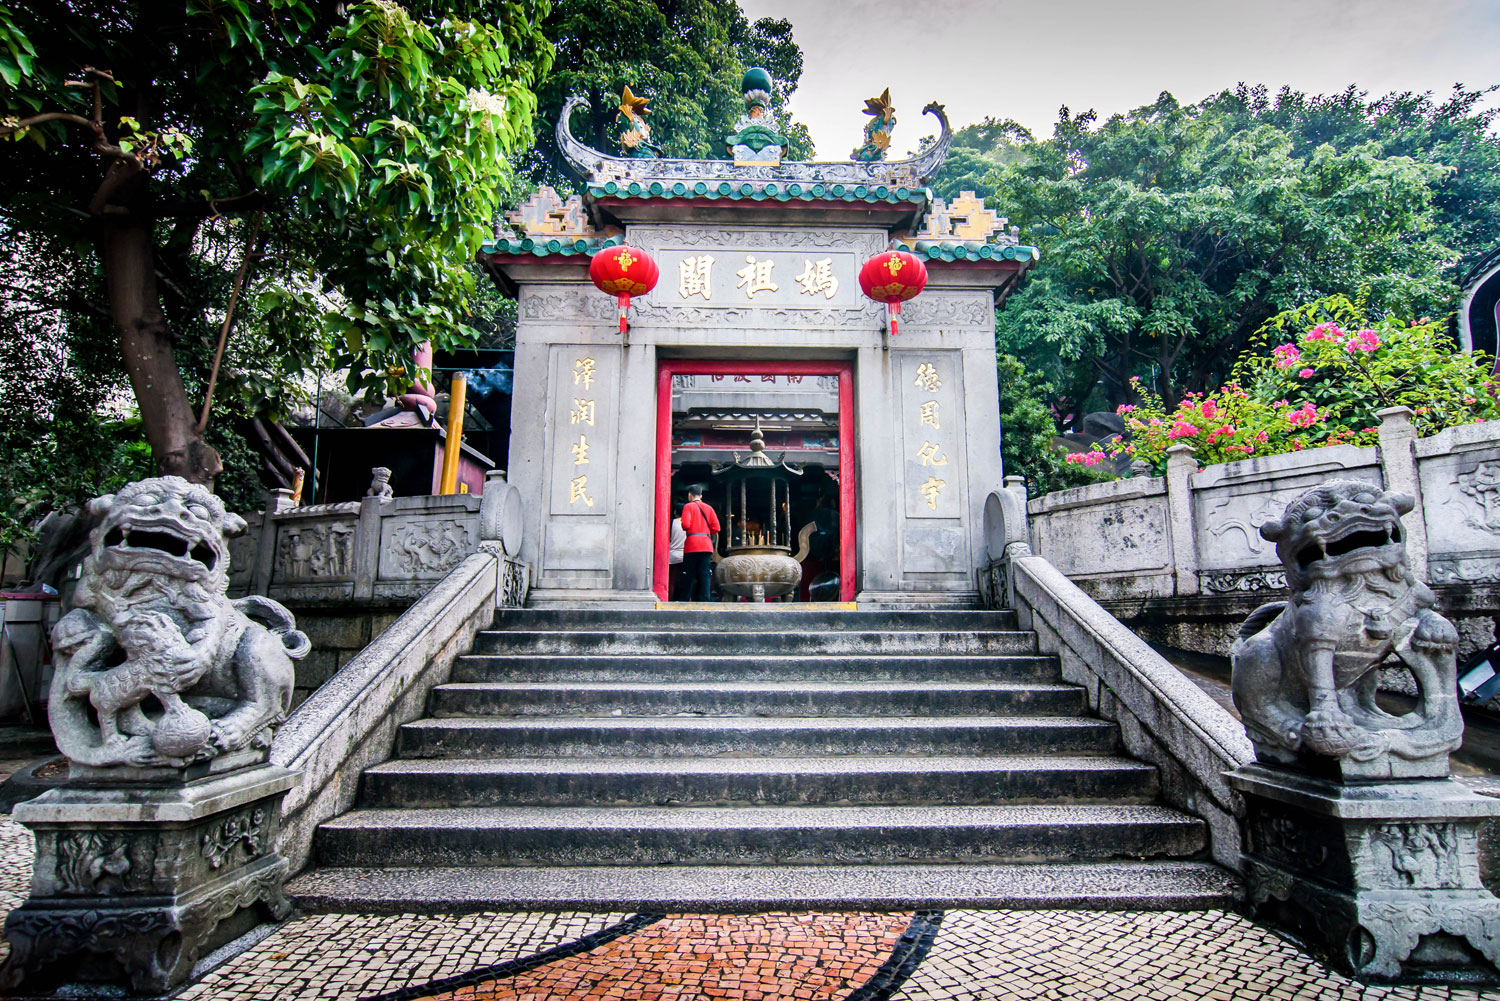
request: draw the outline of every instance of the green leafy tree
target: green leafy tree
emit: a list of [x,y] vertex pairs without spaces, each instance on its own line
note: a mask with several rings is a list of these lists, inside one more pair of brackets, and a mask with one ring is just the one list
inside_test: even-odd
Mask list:
[[1182,106],[1165,93],[1154,104],[1097,124],[1092,112],[1074,117],[1064,108],[1052,138],[1029,147],[1027,160],[996,173],[996,201],[1044,255],[1038,277],[1013,296],[997,320],[1001,348],[1040,362],[1070,397],[1085,400],[1097,379],[1108,407],[1137,402],[1130,378],[1145,374],[1170,409],[1191,389],[1218,384],[1267,318],[1327,292],[1368,287],[1372,311],[1438,311],[1449,292],[1441,264],[1453,255],[1438,239],[1432,202],[1435,186],[1450,171],[1438,165],[1387,154],[1376,142],[1340,148],[1322,144],[1299,156],[1291,135],[1269,124],[1243,121],[1209,106]]
[[1266,88],[1241,85],[1204,102],[1213,111],[1246,123],[1267,123],[1284,131],[1293,138],[1293,155],[1305,156],[1324,143],[1343,149],[1374,141],[1387,156],[1408,156],[1420,162],[1450,167],[1434,184],[1433,204],[1442,239],[1461,254],[1461,263],[1479,257],[1500,243],[1500,137],[1495,128],[1500,107],[1489,107],[1500,85],[1471,90],[1459,84],[1441,100],[1430,93],[1397,92],[1373,99],[1353,86],[1335,95],[1309,95],[1283,87],[1273,99]]
[[[1036,142],[1031,132],[1013,120],[1002,120],[986,117],[983,121],[955,130],[949,153],[930,186],[937,197],[950,200],[964,191],[973,191],[982,199],[994,195],[993,175],[999,168],[1025,162],[1028,146]],[[936,141],[936,136],[923,137],[920,147],[925,150]]]
[[760,65],[771,74],[774,84],[773,103],[791,143],[787,159],[806,159],[814,149],[804,124],[788,121],[784,104],[797,87],[804,62],[788,21],[764,18],[750,24],[734,0],[556,0],[542,28],[557,47],[556,68],[541,89],[531,173],[538,180],[566,187],[572,183],[556,146],[553,129],[564,102],[576,93],[588,97],[590,110],[576,115],[570,125],[575,135],[601,151],[618,153],[618,103],[623,86],[651,100],[648,121],[665,157],[727,159],[724,139],[744,109],[741,81],[747,68]]
[[538,26],[549,10],[546,0],[325,4],[301,0],[188,0],[179,6],[76,0],[50,5],[31,21],[0,9],[0,136],[16,140],[0,151],[10,181],[0,207],[2,229],[70,250],[79,264],[79,296],[52,295],[41,275],[22,275],[19,294],[45,304],[71,333],[116,340],[157,470],[209,483],[222,468],[195,391],[194,358],[210,354],[243,262],[247,267],[225,370],[243,405],[265,408],[296,388],[291,373],[317,365],[350,365],[352,383],[372,387],[409,379],[410,349],[426,339],[443,348],[469,339],[474,258],[510,185],[509,159],[530,140],[536,88],[550,66],[553,50]]
[[1048,399],[1053,391],[1052,385],[1033,368],[1029,367],[1013,356],[1000,352],[997,356],[1002,434],[1001,448],[1003,469],[1007,475],[1019,475],[1026,478],[1030,490],[1037,495],[1098,480],[1102,477],[1075,464],[1068,463],[1054,441],[1057,428]]

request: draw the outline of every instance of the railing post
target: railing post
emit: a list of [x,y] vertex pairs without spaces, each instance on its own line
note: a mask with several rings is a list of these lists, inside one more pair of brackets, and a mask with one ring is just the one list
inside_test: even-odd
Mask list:
[[1417,463],[1413,448],[1418,431],[1411,421],[1414,411],[1405,405],[1381,409],[1376,412],[1381,421],[1378,432],[1380,462],[1386,489],[1411,496],[1415,502],[1412,511],[1402,517],[1408,565],[1418,579],[1426,581],[1428,569],[1428,544]]
[[1180,596],[1198,594],[1200,590],[1198,571],[1199,565],[1193,521],[1190,476],[1198,469],[1193,447],[1182,442],[1169,448],[1166,477],[1169,534],[1175,582],[1175,593]]
[[354,540],[353,597],[358,600],[369,599],[373,597],[375,583],[378,577],[381,535],[382,510],[387,501],[377,496],[366,496],[361,499]]
[[277,488],[269,491],[267,507],[262,518],[254,566],[247,591],[248,594],[268,595],[274,568],[277,539],[277,521],[280,514],[294,509],[291,488]]

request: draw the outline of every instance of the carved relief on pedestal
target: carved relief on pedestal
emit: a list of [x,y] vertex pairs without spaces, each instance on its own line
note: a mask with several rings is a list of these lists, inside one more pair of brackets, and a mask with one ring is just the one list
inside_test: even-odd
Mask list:
[[60,894],[65,895],[108,895],[139,890],[149,879],[149,872],[143,873],[130,857],[131,843],[124,835],[90,830],[62,833],[57,837],[55,874]]
[[282,525],[278,532],[275,575],[279,580],[343,577],[353,574],[353,543],[356,526],[352,523],[340,522],[324,522],[312,525]]
[[1305,823],[1282,815],[1261,815],[1254,818],[1248,829],[1248,850],[1275,864],[1295,871],[1314,872],[1326,865],[1329,859],[1329,847]]
[[1462,878],[1459,849],[1459,833],[1456,825],[1451,823],[1389,823],[1373,829],[1368,836],[1369,851],[1375,864],[1373,872],[1387,874],[1389,885],[1397,887],[1436,887],[1459,884]]
[[268,813],[264,808],[256,808],[243,813],[233,815],[219,822],[209,831],[201,835],[200,844],[205,859],[213,870],[221,869],[238,847],[242,846],[246,858],[253,858],[265,849]]
[[428,578],[443,576],[478,548],[478,533],[475,524],[450,518],[404,521],[391,528],[383,541],[380,558],[380,575],[382,579],[409,577]]

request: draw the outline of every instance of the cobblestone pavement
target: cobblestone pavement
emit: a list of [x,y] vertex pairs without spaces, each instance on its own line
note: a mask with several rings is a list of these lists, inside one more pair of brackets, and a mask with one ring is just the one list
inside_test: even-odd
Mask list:
[[[1032,1001],[1036,999],[1186,1001],[1473,1001],[1500,998],[1500,991],[1365,986],[1329,971],[1279,936],[1224,911],[1174,912],[1004,911],[953,910],[945,912],[719,915],[662,915],[523,913],[418,916],[318,915],[296,917],[177,996],[184,1001],[280,1001],[284,999],[379,999],[383,1001],[557,1001],[718,998],[740,1001]],[[33,848],[29,831],[0,817],[0,912],[9,912],[26,894]]]

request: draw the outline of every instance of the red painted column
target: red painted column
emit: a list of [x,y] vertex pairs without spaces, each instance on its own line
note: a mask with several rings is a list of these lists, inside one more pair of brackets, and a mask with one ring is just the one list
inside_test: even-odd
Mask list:
[[671,395],[673,368],[671,363],[660,363],[658,377],[656,461],[657,467],[655,518],[656,525],[653,570],[653,588],[660,601],[668,601],[670,523],[671,519]]
[[840,601],[854,601],[855,593],[856,514],[855,499],[855,455],[853,429],[853,379],[852,366],[846,363],[839,373],[839,454],[840,493]]

